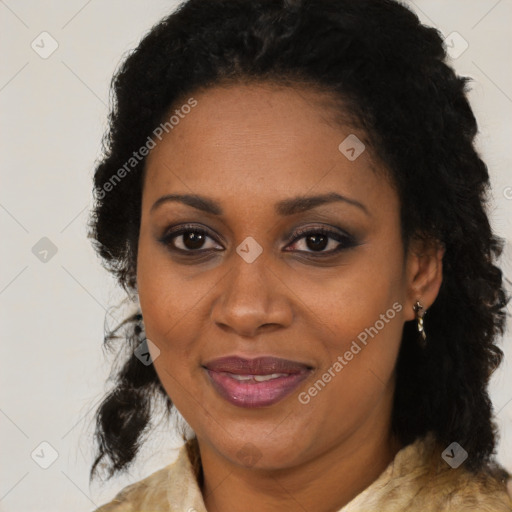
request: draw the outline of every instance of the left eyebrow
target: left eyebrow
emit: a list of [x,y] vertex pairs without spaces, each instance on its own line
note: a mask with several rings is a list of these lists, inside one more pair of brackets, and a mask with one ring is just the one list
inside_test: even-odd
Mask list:
[[354,199],[333,192],[331,193],[314,196],[300,196],[280,201],[275,206],[276,213],[282,216],[286,216],[315,208],[324,204],[335,202],[344,202],[357,207],[363,211],[368,215],[370,215],[368,210],[365,205]]
[[[313,196],[299,196],[282,200],[275,204],[275,210],[278,215],[283,216],[288,216],[305,211],[310,210],[322,205],[334,202],[345,202],[359,208],[369,216],[370,214],[365,205],[354,199],[333,192],[331,193]],[[162,204],[166,202],[180,202],[199,210],[218,216],[223,215],[224,211],[218,202],[204,196],[193,194],[169,194],[159,198],[152,206],[150,211],[152,212]]]

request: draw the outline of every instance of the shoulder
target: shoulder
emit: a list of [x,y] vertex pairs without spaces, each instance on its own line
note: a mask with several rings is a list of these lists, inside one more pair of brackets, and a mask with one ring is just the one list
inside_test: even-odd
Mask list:
[[495,464],[488,466],[477,473],[467,470],[463,464],[452,468],[442,456],[443,450],[431,435],[405,447],[397,453],[394,460],[377,480],[342,511],[349,512],[372,510],[383,510],[391,512],[452,512],[456,511],[503,512],[512,512],[512,499],[507,488],[510,475],[502,468]]
[[169,465],[155,472],[146,478],[124,488],[118,493],[112,501],[98,508],[94,512],[167,512],[171,510],[195,510],[199,512],[206,512],[199,484],[185,444],[179,451],[176,459]]
[[97,509],[93,512],[139,512],[142,510],[150,510],[155,512],[168,510],[167,490],[168,486],[169,471],[172,464],[153,473],[147,477],[139,481],[125,487],[115,496],[113,500]]
[[462,461],[452,467],[452,462],[458,455],[454,452],[463,448],[455,444],[449,451],[450,446],[444,450],[431,436],[425,441],[419,456],[420,463],[424,470],[422,479],[426,489],[431,489],[438,499],[440,508],[444,503],[445,508],[439,510],[478,510],[482,512],[489,511],[504,511],[512,512],[512,500],[507,485],[510,481],[510,474],[496,462],[489,462],[477,472],[468,470]]
[[507,482],[510,476],[503,468],[496,464],[489,464],[477,472],[469,471],[463,463],[451,464],[451,460],[456,456],[453,449],[449,451],[442,449],[432,435],[416,443],[416,450],[411,449],[409,455],[411,459],[409,463],[417,466],[412,472],[411,489],[414,489],[415,495],[411,503],[424,510],[452,511],[477,510],[481,512],[512,512],[512,500],[507,491]]
[[508,475],[504,475],[500,468],[494,466],[483,469],[477,473],[470,472],[463,468],[453,469],[447,469],[434,477],[429,487],[437,494],[436,498],[441,506],[443,502],[446,507],[440,510],[478,510],[482,512],[512,512],[512,500],[507,489]]

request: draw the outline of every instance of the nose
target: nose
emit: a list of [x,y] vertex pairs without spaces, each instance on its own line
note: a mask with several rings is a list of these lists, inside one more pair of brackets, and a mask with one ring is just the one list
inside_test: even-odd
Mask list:
[[250,264],[235,254],[235,261],[232,267],[219,284],[219,294],[212,306],[211,319],[219,328],[243,337],[253,337],[263,332],[271,331],[290,326],[293,316],[293,311],[289,296],[291,292],[282,281],[276,271],[268,266],[263,254]]

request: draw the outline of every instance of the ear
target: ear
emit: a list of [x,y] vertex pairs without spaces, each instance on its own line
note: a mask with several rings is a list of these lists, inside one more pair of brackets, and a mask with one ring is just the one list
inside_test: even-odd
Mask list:
[[415,320],[415,313],[413,309],[414,304],[419,300],[425,310],[428,310],[435,300],[438,294],[442,281],[442,261],[445,251],[443,244],[439,240],[413,238],[410,243],[406,260],[406,265],[407,295],[405,307],[405,320]]

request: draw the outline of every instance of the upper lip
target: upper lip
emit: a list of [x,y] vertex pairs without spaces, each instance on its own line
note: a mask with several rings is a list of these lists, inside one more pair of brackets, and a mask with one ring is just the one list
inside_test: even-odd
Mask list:
[[309,365],[302,363],[285,359],[270,356],[247,359],[237,356],[227,356],[208,362],[203,366],[212,371],[221,372],[226,372],[239,375],[267,375],[277,373],[295,374],[312,369]]

